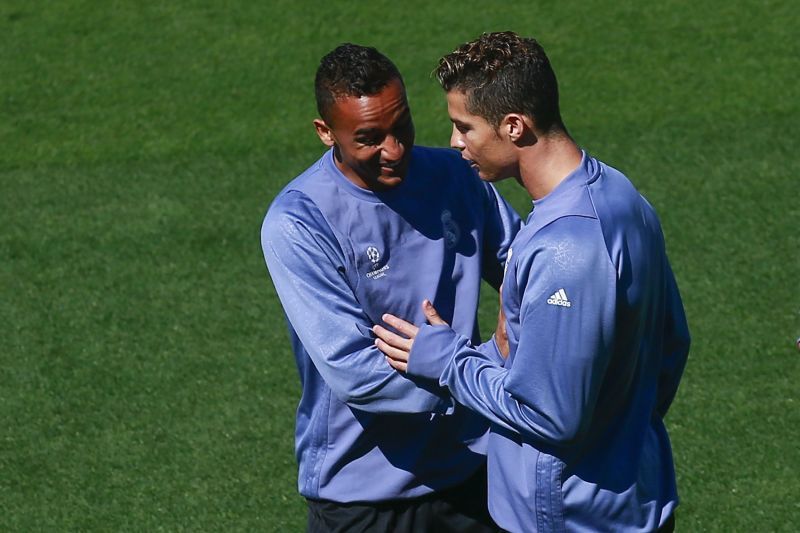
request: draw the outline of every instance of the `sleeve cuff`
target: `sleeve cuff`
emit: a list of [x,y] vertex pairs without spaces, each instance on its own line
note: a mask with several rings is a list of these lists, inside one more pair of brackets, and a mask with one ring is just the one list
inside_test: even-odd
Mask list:
[[416,376],[438,381],[452,358],[455,346],[460,336],[448,326],[433,326],[425,324],[421,327],[414,341],[409,357],[407,372],[409,375]]

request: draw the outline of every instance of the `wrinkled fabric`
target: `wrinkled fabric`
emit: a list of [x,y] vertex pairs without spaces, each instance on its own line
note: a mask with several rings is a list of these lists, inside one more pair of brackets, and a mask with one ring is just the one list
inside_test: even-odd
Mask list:
[[453,150],[414,147],[408,176],[397,188],[379,194],[355,186],[337,169],[330,151],[289,185],[274,199],[262,226],[261,239],[265,260],[288,321],[290,337],[302,385],[302,395],[296,417],[296,453],[299,465],[299,490],[304,496],[342,502],[367,502],[420,496],[465,481],[484,461],[488,423],[454,402],[443,388],[428,380],[412,380],[392,369],[374,345],[373,325],[382,323],[381,315],[389,312],[422,323],[421,302],[429,298],[456,331],[478,343],[479,337],[476,318],[481,276],[499,288],[507,250],[522,221],[491,186],[483,183]]
[[545,197],[535,202],[533,211],[512,244],[503,285],[503,303],[510,349],[509,359],[500,364],[492,354],[495,346],[474,348],[471,340],[443,326],[423,326],[410,353],[408,373],[414,377],[432,379],[449,389],[456,399],[492,422],[488,452],[490,511],[500,526],[508,531],[654,531],[669,518],[678,501],[671,447],[663,419],[673,399],[688,356],[689,335],[681,299],[665,251],[663,235],[656,213],[622,173],[584,154],[580,166]]

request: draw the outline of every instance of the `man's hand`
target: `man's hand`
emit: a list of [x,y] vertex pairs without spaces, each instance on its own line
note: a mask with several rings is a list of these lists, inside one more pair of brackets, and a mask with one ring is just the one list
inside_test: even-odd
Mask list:
[[502,284],[499,291],[499,307],[498,320],[495,332],[495,341],[502,357],[507,358],[510,351],[506,328],[506,321],[503,309],[502,294]]
[[[397,334],[379,325],[373,326],[373,331],[377,337],[375,343],[379,350],[385,354],[388,363],[397,370],[403,372],[407,371],[409,356],[415,338],[419,330],[415,325],[390,314],[383,314],[382,319],[405,337]],[[422,305],[427,321],[432,325],[448,325],[440,316],[429,300],[425,299]]]

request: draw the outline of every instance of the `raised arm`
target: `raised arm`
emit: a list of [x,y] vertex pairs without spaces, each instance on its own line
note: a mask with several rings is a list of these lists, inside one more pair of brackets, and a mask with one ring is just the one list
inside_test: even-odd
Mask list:
[[445,412],[451,403],[448,397],[419,387],[407,377],[396,372],[385,363],[382,354],[375,348],[371,331],[372,324],[361,308],[346,278],[348,261],[322,214],[306,196],[298,192],[291,192],[280,197],[280,203],[272,206],[263,224],[261,234],[262,248],[269,272],[288,319],[316,368],[337,398],[363,411],[387,413]]
[[[553,242],[559,246],[544,246],[515,260],[515,275],[506,277],[505,284],[517,283],[519,287],[510,287],[522,294],[519,316],[518,339],[510,368],[503,367],[489,350],[473,348],[467,340],[444,326],[422,326],[410,350],[408,368],[409,374],[439,379],[440,384],[446,385],[457,400],[495,423],[547,446],[563,447],[579,439],[589,427],[609,358],[609,349],[613,334],[615,298],[615,276],[604,249],[590,240],[585,243],[570,243],[556,238]],[[562,288],[570,298],[570,308],[546,303],[552,293]],[[567,228],[571,235],[590,228]]]

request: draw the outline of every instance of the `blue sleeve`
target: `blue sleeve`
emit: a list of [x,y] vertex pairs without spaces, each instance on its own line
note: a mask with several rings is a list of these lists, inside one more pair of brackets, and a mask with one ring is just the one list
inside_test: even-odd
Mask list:
[[412,346],[412,354],[409,358],[407,374],[434,381],[438,381],[455,354],[463,350],[469,351],[472,356],[480,358],[491,366],[503,367],[506,360],[501,354],[496,342],[494,335],[486,342],[474,348],[467,338],[460,335],[447,326],[432,326],[428,324],[422,325]]
[[687,362],[690,344],[690,336],[682,302],[674,275],[668,263],[666,269],[666,292],[665,297],[666,309],[663,353],[657,400],[657,411],[661,417],[665,416],[676,394],[678,386]]
[[503,267],[507,258],[508,251],[514,238],[520,229],[522,224],[520,217],[516,212],[500,194],[492,184],[481,182],[481,186],[484,190],[486,210],[486,222],[484,230],[484,240],[483,244],[484,254],[482,261],[482,278],[497,290],[501,285],[504,271]]
[[505,364],[506,358],[501,353],[496,341],[494,333],[490,339],[477,347],[475,348],[489,359],[494,361],[497,365],[502,366]]
[[373,344],[372,323],[361,308],[345,276],[349,264],[334,235],[316,206],[303,193],[291,192],[280,197],[267,214],[261,232],[262,248],[269,272],[289,322],[318,371],[337,398],[351,406],[368,412],[387,413],[446,412],[452,401],[437,388],[435,393],[419,387],[407,377],[398,373],[386,363],[383,355]]
[[[610,356],[613,339],[616,292],[616,277],[601,238],[579,238],[571,241],[572,236],[592,235],[594,231],[588,220],[574,217],[565,231],[552,235],[534,250],[515,250],[515,275],[504,283],[516,283],[522,295],[519,316],[519,339],[509,368],[502,367],[495,359],[470,346],[467,340],[445,327],[424,326],[415,340],[410,357],[409,372],[439,379],[459,402],[476,411],[496,424],[545,445],[559,447],[567,445],[579,438],[589,427]],[[547,300],[562,288],[567,295],[571,307],[549,304]],[[430,354],[437,352],[446,356],[434,360]]]

